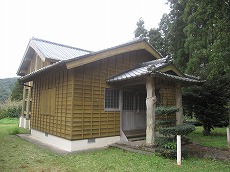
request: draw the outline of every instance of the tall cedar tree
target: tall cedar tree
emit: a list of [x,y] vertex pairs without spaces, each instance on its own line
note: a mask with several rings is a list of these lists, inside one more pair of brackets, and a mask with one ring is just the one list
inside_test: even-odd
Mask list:
[[147,36],[147,35],[148,32],[145,28],[144,22],[145,23],[143,19],[141,17],[136,24],[137,26],[136,30],[134,32],[135,38],[146,38]]
[[170,27],[169,31],[170,39],[170,49],[176,63],[182,70],[190,74],[197,75],[207,80],[207,81],[203,86],[190,89],[190,93],[183,97],[185,107],[194,113],[198,120],[202,121],[204,128],[204,134],[208,134],[215,123],[220,125],[226,116],[224,116],[229,98],[229,92],[230,88],[229,84],[230,72],[230,18],[230,0],[212,0],[214,1],[206,0],[201,1],[191,0],[168,0],[171,9],[170,14]]

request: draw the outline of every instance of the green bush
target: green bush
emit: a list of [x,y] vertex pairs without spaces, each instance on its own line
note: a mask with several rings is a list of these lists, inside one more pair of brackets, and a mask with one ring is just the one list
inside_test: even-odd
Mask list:
[[22,107],[22,102],[20,101],[8,101],[3,104],[0,104],[0,119],[5,118],[18,118],[21,113]]
[[195,126],[193,125],[188,124],[184,124],[182,125],[178,125],[173,127],[169,127],[161,128],[158,129],[159,133],[165,136],[170,136],[174,135],[172,136],[181,135],[187,135],[195,130]]
[[[158,130],[159,132],[162,136],[157,137],[156,140],[156,146],[157,144],[156,153],[159,155],[163,156],[167,158],[176,158],[177,154],[176,148],[176,135],[181,135],[185,143],[187,140],[182,136],[184,136],[190,133],[195,130],[195,126],[193,125],[186,124],[180,125],[174,126],[170,126],[170,124],[174,124],[175,125],[176,121],[177,120],[168,118],[170,116],[174,114],[179,111],[179,108],[173,107],[168,107],[162,106],[164,107],[158,107],[156,110],[156,115],[158,116],[162,116],[163,114],[166,118],[161,119],[156,121],[156,124],[159,125]],[[188,155],[187,154],[185,150],[182,150],[182,155],[184,158]]]
[[156,115],[169,115],[174,114],[180,110],[180,109],[173,106],[170,107],[166,106],[159,106],[158,108],[157,106],[156,112],[155,110]]

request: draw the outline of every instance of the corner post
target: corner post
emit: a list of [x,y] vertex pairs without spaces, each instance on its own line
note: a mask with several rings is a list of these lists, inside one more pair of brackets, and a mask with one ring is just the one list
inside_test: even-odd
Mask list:
[[[28,89],[28,94],[26,104],[26,117],[24,125],[24,128],[29,129],[30,129],[30,116],[31,102],[31,94],[32,88],[30,87],[26,89]],[[32,86],[32,84],[29,85]]]
[[22,108],[21,115],[19,121],[19,127],[24,127],[24,116],[26,101],[25,102],[26,96],[26,86],[23,86],[23,93]]
[[176,102],[176,107],[180,109],[178,110],[180,111],[176,112],[176,125],[182,125],[183,123],[183,115],[182,100],[182,94],[181,87],[181,83],[177,83],[176,86],[175,96]]
[[151,146],[155,144],[155,111],[156,107],[155,102],[156,104],[155,88],[155,84],[153,78],[149,76],[150,77],[146,77],[146,90],[147,94],[146,103],[146,144],[147,146]]

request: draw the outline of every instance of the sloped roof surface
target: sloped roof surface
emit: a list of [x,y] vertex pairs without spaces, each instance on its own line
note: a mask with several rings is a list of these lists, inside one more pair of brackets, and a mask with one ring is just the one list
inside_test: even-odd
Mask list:
[[167,58],[162,58],[160,59],[151,61],[143,63],[142,63],[131,69],[122,73],[109,78],[106,81],[109,83],[123,81],[140,77],[146,75],[151,74],[155,75],[159,77],[168,78],[168,79],[177,80],[185,82],[196,83],[201,83],[205,81],[202,81],[197,78],[190,75],[185,75],[181,76],[173,75],[168,73],[160,72],[159,70],[169,65],[170,64],[172,64],[172,60],[170,60]]
[[56,60],[66,60],[71,59],[88,54],[91,52],[86,50],[85,50],[69,46],[52,42],[43,40],[41,39],[33,38],[32,37],[31,42],[46,58],[48,58]]
[[151,61],[142,63],[129,70],[122,73],[114,76],[110,78],[107,79],[107,82],[113,82],[125,80],[142,76],[151,73],[151,69],[158,70],[163,67],[168,65],[172,63],[170,60],[169,62],[167,58],[162,58],[160,59]]

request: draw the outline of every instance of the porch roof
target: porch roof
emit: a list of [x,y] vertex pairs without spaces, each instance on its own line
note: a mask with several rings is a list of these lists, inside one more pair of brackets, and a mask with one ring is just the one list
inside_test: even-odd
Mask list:
[[163,58],[147,62],[142,63],[138,65],[133,68],[121,73],[111,77],[106,80],[107,83],[112,83],[124,81],[138,78],[143,77],[147,75],[152,75],[158,77],[167,79],[172,80],[180,81],[186,83],[192,83],[197,84],[202,83],[205,81],[198,79],[200,78],[191,75],[183,74],[181,71],[181,76],[180,76],[165,72],[162,72],[161,69],[166,67],[171,64],[173,65],[173,61],[170,59],[166,57],[167,58]]

